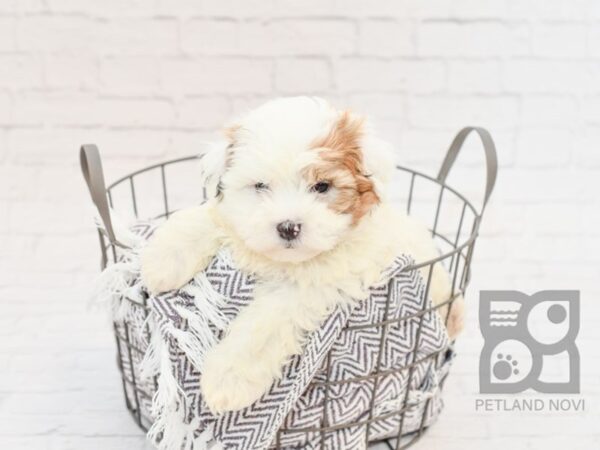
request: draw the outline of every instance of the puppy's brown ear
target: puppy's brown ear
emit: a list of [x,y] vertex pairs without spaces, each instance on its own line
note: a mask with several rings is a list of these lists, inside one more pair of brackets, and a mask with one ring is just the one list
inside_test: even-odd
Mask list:
[[364,169],[365,173],[374,184],[375,190],[380,198],[384,196],[395,172],[396,158],[394,147],[386,141],[378,137],[371,124],[366,123],[361,142]]
[[313,143],[313,147],[324,147],[336,152],[340,152],[344,154],[354,154],[360,147],[360,143],[363,133],[363,125],[364,119],[354,114],[350,110],[339,112],[339,116],[327,134]]

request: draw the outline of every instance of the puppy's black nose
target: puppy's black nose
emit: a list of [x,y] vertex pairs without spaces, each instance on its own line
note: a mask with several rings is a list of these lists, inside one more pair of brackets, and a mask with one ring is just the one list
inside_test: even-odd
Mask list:
[[281,238],[285,240],[290,241],[296,239],[300,233],[301,229],[301,223],[295,223],[291,221],[285,221],[278,224],[276,228]]

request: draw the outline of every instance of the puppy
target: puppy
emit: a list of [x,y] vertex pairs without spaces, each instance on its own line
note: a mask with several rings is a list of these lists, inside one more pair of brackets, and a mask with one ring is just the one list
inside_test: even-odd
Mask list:
[[[385,188],[395,169],[390,146],[376,137],[363,119],[347,111],[339,111],[319,98],[297,97],[273,100],[251,112],[227,131],[229,145],[214,149],[203,158],[204,177],[214,196],[202,205],[176,213],[156,231],[142,255],[142,278],[149,291],[156,293],[179,288],[207,266],[220,247],[228,247],[238,268],[255,274],[257,278],[253,301],[233,320],[223,340],[206,354],[202,370],[201,389],[208,406],[215,413],[240,409],[253,403],[267,391],[291,356],[301,352],[304,339],[340,303],[365,297],[368,287],[377,282],[381,272],[401,253],[409,253],[419,262],[438,256],[430,234],[425,227],[400,214],[385,201]],[[437,263],[433,269],[430,291],[434,303],[438,304],[450,297],[449,275]],[[461,328],[462,304],[454,304],[448,324],[450,335],[454,336]]]

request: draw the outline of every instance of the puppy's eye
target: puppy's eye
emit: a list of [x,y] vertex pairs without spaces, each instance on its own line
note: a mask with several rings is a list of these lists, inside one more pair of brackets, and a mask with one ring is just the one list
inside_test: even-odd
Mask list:
[[257,192],[265,191],[269,189],[269,187],[266,183],[260,182],[256,182],[258,183],[255,183],[254,187]]
[[315,184],[312,188],[312,190],[318,193],[326,193],[330,188],[330,183],[328,182],[323,181]]

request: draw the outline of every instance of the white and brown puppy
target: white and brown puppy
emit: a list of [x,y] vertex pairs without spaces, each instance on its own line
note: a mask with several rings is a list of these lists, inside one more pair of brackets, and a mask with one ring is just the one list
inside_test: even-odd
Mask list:
[[[410,253],[420,262],[438,256],[433,242],[425,227],[399,214],[385,199],[385,187],[394,171],[393,156],[389,146],[374,135],[363,119],[345,111],[336,110],[321,98],[297,97],[273,100],[251,112],[228,130],[229,145],[212,150],[203,160],[205,175],[217,194],[201,206],[177,212],[158,229],[146,248],[142,260],[142,278],[151,292],[156,293],[181,287],[206,266],[221,246],[228,247],[237,266],[256,275],[255,298],[230,324],[225,338],[207,353],[202,371],[201,387],[206,402],[214,413],[239,409],[251,404],[266,392],[291,356],[301,352],[304,338],[341,302],[364,298],[368,287],[379,280],[381,271],[400,253]],[[447,274],[438,263],[433,272],[431,294],[435,304],[449,298],[450,284]],[[456,334],[461,326],[463,305],[454,305],[449,323],[450,335]]]

